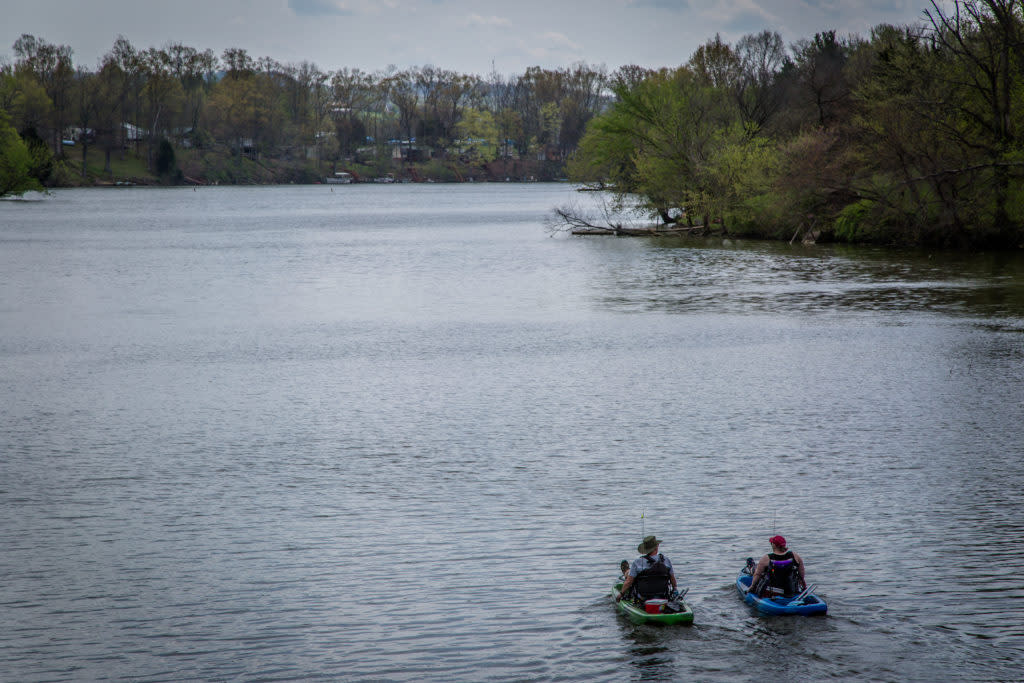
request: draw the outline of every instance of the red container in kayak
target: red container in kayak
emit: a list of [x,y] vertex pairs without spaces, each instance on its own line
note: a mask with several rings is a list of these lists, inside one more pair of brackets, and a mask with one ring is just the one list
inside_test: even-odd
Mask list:
[[644,602],[645,613],[646,612],[650,614],[660,614],[664,609],[667,600],[663,599],[651,599]]

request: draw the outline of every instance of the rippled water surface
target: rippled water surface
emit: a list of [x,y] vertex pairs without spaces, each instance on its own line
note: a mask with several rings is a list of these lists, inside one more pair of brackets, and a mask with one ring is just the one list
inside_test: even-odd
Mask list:
[[[957,256],[773,244],[550,236],[542,223],[548,209],[576,199],[568,185],[497,185],[68,190],[36,202],[0,202],[0,679],[16,681],[337,680],[1014,680],[1024,671],[1024,264],[1018,256]],[[697,616],[693,627],[633,626],[616,615],[607,595],[621,559],[633,557],[642,531],[661,536]],[[827,618],[761,618],[740,602],[732,583],[746,556],[762,554],[772,531],[786,534],[830,608]]]

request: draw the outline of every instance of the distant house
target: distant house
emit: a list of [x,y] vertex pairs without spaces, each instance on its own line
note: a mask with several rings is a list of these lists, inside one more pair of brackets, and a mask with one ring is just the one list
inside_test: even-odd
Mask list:
[[536,153],[536,160],[541,161],[557,161],[561,160],[562,156],[561,152],[557,146],[548,144],[539,148]]
[[514,140],[510,139],[506,139],[500,146],[499,153],[502,158],[509,159],[519,159],[520,157]]
[[251,138],[244,138],[239,141],[239,150],[241,155],[254,160],[258,160],[260,156],[259,151],[253,139]]
[[415,144],[415,138],[408,140],[393,140],[389,141],[392,146],[392,159],[396,161],[411,162],[422,161],[431,158],[430,151]]
[[195,130],[191,127],[179,127],[172,130],[171,134],[176,141],[184,148],[191,148],[194,144]]
[[64,145],[72,145],[76,142],[84,141],[90,143],[94,142],[95,136],[95,130],[91,128],[71,127],[65,129],[64,134]]
[[125,140],[129,142],[135,142],[144,140],[148,134],[146,130],[126,122],[122,124],[125,134]]
[[320,145],[326,142],[330,139],[336,137],[336,133],[332,131],[320,131],[315,134],[315,145],[309,145],[305,146],[305,159],[312,160],[319,158],[321,151]]
[[354,181],[354,177],[351,173],[342,171],[337,171],[331,176],[324,177],[324,182],[328,184],[350,184]]

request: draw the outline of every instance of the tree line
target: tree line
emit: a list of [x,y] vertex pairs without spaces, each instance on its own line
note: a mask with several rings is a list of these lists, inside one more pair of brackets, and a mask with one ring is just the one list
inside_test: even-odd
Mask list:
[[624,204],[639,199],[641,210],[665,223],[687,224],[734,233],[789,239],[807,233],[840,241],[1006,248],[1024,248],[1024,138],[1024,2],[1020,0],[959,0],[941,5],[934,1],[918,26],[877,25],[867,37],[841,37],[829,30],[787,46],[775,31],[747,35],[731,46],[717,37],[700,46],[683,67],[668,69],[620,69],[609,82],[615,101],[591,122],[569,169],[572,178],[610,188]]
[[76,135],[83,175],[89,148],[102,150],[106,172],[114,155],[137,154],[152,170],[165,170],[175,147],[227,150],[230,154],[337,164],[366,151],[389,158],[391,145],[421,146],[435,156],[479,162],[512,157],[566,161],[569,178],[609,190],[623,204],[639,202],[641,210],[662,223],[715,227],[728,233],[790,239],[805,233],[844,241],[1019,248],[1024,242],[1024,143],[1020,134],[1024,111],[1024,0],[933,0],[920,25],[878,25],[865,38],[824,31],[786,46],[778,32],[762,31],[729,44],[717,36],[702,45],[678,68],[648,69],[629,64],[612,72],[582,63],[554,70],[532,67],[511,77],[463,74],[431,66],[366,72],[359,69],[322,70],[312,63],[285,64],[232,47],[217,55],[178,43],[140,50],[121,36],[93,71],[73,64],[72,49],[25,34],[15,42],[13,62],[0,64],[0,194],[54,181],[56,172],[75,168],[62,141]]
[[521,75],[504,77],[494,73],[487,79],[430,66],[369,72],[346,68],[326,72],[310,62],[283,64],[269,57],[255,58],[242,48],[228,48],[220,55],[174,42],[161,48],[139,49],[120,36],[93,71],[73,64],[71,48],[25,34],[13,44],[14,63],[0,64],[0,111],[25,142],[33,158],[32,176],[45,182],[55,159],[65,159],[65,138],[72,136],[82,155],[82,175],[89,146],[103,150],[108,174],[112,155],[142,154],[153,171],[163,143],[207,149],[217,147],[256,158],[313,159],[317,164],[349,159],[361,148],[383,148],[397,141],[417,145],[443,158],[454,153],[479,160],[540,154],[560,159],[575,149],[588,121],[600,110],[608,78],[604,69],[582,63],[560,69],[529,68]]

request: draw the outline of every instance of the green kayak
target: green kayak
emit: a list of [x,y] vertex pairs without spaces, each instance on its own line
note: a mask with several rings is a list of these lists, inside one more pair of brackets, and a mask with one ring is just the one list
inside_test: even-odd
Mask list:
[[[676,612],[648,613],[642,604],[625,600],[621,600],[615,603],[619,611],[634,623],[639,624],[647,623],[672,625],[677,624],[693,624],[694,615],[690,605],[683,602],[684,611]],[[611,595],[614,602],[614,596],[623,587],[621,582],[614,585]]]

